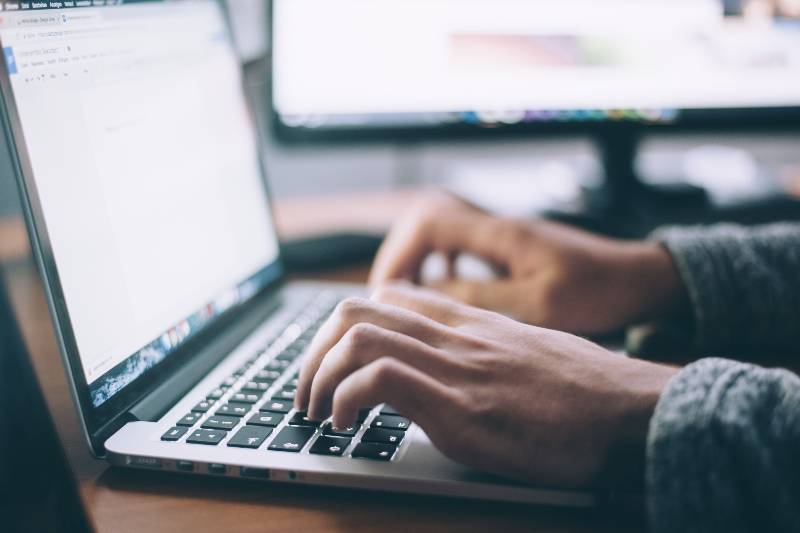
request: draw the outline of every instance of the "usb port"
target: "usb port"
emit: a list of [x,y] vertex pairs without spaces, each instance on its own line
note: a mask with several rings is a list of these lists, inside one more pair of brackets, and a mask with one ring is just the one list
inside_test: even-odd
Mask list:
[[240,467],[240,476],[245,477],[269,479],[269,470],[265,469],[256,468]]
[[176,465],[177,469],[181,471],[194,471],[194,463],[190,461],[180,460],[176,462]]

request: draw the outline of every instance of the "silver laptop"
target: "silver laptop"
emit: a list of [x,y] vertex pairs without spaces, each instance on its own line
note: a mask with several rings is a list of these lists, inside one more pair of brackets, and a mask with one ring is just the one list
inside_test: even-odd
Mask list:
[[385,404],[361,410],[357,426],[337,431],[328,423],[317,424],[291,409],[300,359],[315,331],[341,299],[364,290],[356,286],[284,282],[280,253],[263,176],[260,146],[245,95],[242,74],[220,5],[211,0],[172,2],[40,2],[4,2],[0,22],[3,55],[2,94],[7,138],[14,154],[32,242],[43,275],[58,339],[86,436],[93,453],[115,465],[199,475],[251,478],[271,482],[334,486],[576,506],[593,506],[599,495],[531,487],[485,475],[452,462],[434,448],[422,430]]

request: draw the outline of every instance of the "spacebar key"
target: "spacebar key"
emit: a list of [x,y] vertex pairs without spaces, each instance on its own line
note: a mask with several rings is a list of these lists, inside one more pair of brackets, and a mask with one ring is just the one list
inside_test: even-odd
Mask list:
[[290,452],[299,452],[314,434],[316,430],[311,427],[286,427],[275,437],[268,450]]

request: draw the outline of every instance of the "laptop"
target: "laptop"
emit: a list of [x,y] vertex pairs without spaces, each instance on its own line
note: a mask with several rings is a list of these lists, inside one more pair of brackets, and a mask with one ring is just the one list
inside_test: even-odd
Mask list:
[[83,506],[79,493],[45,403],[16,324],[3,282],[0,278],[0,422],[6,432],[0,443],[0,527],[9,533],[66,531],[78,533],[91,532],[92,528]]
[[87,441],[94,455],[118,466],[201,475],[251,478],[271,482],[333,486],[557,505],[592,506],[598,494],[527,486],[476,472],[441,455],[420,428],[386,405],[362,409],[356,426],[337,431],[328,422],[317,425],[292,409],[301,356],[316,331],[341,299],[365,292],[362,286],[286,282],[263,170],[263,158],[223,8],[212,0],[146,2],[21,2],[0,16],[0,38],[3,47],[2,98],[7,137],[14,154],[32,246],[40,266],[59,343]]

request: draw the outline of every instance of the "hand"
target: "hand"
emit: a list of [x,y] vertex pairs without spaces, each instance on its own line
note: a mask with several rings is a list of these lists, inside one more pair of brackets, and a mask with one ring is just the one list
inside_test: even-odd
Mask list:
[[399,278],[419,283],[419,271],[424,260],[431,252],[441,252],[452,261],[462,252],[475,254],[491,262],[502,275],[498,281],[480,282],[449,279],[432,287],[471,305],[497,311],[527,323],[582,334],[608,333],[632,324],[658,318],[680,308],[687,298],[669,253],[657,243],[620,241],[597,236],[557,223],[545,221],[524,221],[494,217],[450,196],[440,195],[421,204],[395,226],[381,248],[371,273],[370,282],[373,287]]
[[295,407],[309,412],[309,418],[321,420],[332,414],[335,427],[353,425],[360,407],[388,403],[422,427],[433,443],[448,457],[479,469],[528,482],[565,487],[597,486],[608,481],[608,471],[634,469],[640,479],[649,420],[663,388],[676,369],[617,355],[578,337],[518,323],[502,315],[469,307],[433,292],[405,285],[380,288],[371,299],[349,299],[339,306],[312,343],[301,372]]

